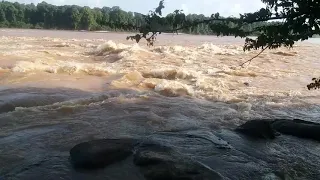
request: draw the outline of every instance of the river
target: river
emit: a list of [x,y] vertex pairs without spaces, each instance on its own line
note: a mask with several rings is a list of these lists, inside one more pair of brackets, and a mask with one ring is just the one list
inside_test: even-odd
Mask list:
[[282,48],[266,51],[244,68],[238,65],[256,55],[259,51],[243,52],[244,39],[225,37],[165,34],[158,37],[154,47],[147,47],[143,41],[139,44],[126,40],[127,33],[106,33],[36,30],[0,29],[0,176],[10,179],[120,179],[112,169],[106,170],[108,175],[81,174],[74,172],[67,161],[70,148],[76,144],[88,140],[103,138],[133,137],[138,138],[160,131],[174,131],[193,128],[215,128],[232,129],[252,119],[299,118],[317,122],[320,114],[320,91],[309,91],[306,87],[312,78],[320,76],[320,39],[312,39],[306,42],[299,42],[291,49]]

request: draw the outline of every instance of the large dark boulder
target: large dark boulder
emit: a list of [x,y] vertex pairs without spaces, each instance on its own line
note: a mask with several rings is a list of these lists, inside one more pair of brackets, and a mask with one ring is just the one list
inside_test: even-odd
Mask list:
[[237,128],[236,131],[249,136],[251,137],[269,139],[274,139],[279,133],[283,134],[290,135],[302,138],[311,139],[315,140],[320,141],[320,124],[308,121],[297,119],[290,120],[286,119],[265,120],[261,119],[263,120],[255,120],[249,121],[242,125]]
[[272,123],[272,121],[268,120],[251,120],[253,121],[249,121],[242,125],[237,128],[236,127],[236,131],[241,133],[242,134],[255,138],[262,139],[273,139],[275,138],[277,134],[274,130],[271,125]]
[[[311,122],[312,121],[307,121],[299,119],[293,119],[292,121],[296,123],[310,124],[313,125],[320,125],[319,123]],[[275,120],[278,121],[282,121],[280,120]]]
[[14,104],[10,103],[1,103],[0,101],[0,114],[3,113],[5,113],[15,111],[15,107]]
[[205,166],[200,163],[195,161],[171,148],[159,144],[149,143],[144,143],[135,150],[134,157],[134,163],[141,168],[144,175],[147,180],[219,180],[224,178],[220,174]]
[[320,141],[320,124],[315,123],[301,120],[297,119],[293,120],[277,120],[272,123],[272,128],[279,132],[283,134],[290,135],[302,138],[311,139],[315,140]]
[[101,168],[111,164],[125,159],[132,154],[132,151],[135,144],[135,140],[131,139],[102,139],[100,140],[95,140],[87,142],[82,143],[75,146],[70,150],[70,155],[72,164],[77,168],[91,169],[94,168]]

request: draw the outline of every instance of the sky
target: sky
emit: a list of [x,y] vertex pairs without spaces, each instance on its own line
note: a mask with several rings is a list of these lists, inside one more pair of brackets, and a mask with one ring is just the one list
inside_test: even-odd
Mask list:
[[[239,12],[242,14],[248,12],[252,12],[259,9],[265,5],[260,0],[165,0],[165,7],[164,14],[170,13],[177,9],[182,9],[187,14],[191,13],[202,14],[209,16],[214,13],[219,12],[223,16],[239,16]],[[157,7],[160,0],[45,0],[48,3],[56,5],[70,5],[74,4],[82,6],[99,7],[108,6],[106,7],[119,6],[122,10],[128,11],[139,12],[145,14]],[[8,0],[12,2],[27,3],[32,3],[36,4],[43,1],[43,0]]]

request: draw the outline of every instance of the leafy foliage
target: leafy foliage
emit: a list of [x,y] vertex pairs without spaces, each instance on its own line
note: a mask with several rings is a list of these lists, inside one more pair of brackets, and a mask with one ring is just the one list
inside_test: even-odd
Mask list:
[[88,7],[86,7],[82,9],[81,14],[80,24],[79,24],[81,29],[83,29],[90,30],[92,27],[94,23],[94,19],[93,15],[90,11],[90,8]]
[[315,89],[320,89],[320,78],[313,78],[312,80],[313,82],[308,85],[307,86],[308,90]]
[[[6,20],[6,16],[5,12],[3,8],[0,8],[0,22],[5,22]],[[0,7],[1,7],[1,6],[0,5]]]

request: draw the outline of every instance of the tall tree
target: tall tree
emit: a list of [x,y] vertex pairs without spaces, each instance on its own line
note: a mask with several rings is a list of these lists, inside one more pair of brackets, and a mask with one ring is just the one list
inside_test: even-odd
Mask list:
[[57,7],[52,5],[47,5],[46,14],[45,12],[44,19],[44,24],[46,28],[54,28],[55,26],[56,21],[55,16],[57,9]]
[[17,10],[12,4],[8,5],[6,8],[6,13],[5,11],[6,15],[6,19],[10,22],[16,22],[16,16],[18,11]]
[[121,30],[125,28],[124,26],[128,24],[128,14],[124,11],[122,10],[117,6],[113,7],[112,8],[110,14],[109,12],[110,20],[110,21],[112,28],[116,29],[120,29]]
[[16,20],[20,22],[23,22],[24,20],[24,16],[25,6],[20,4],[16,2],[13,4],[16,9],[17,9]]
[[48,5],[47,3],[43,1],[44,2],[39,3],[37,6],[36,17],[37,15],[37,21],[40,23],[45,23],[46,19],[46,15],[49,11],[48,9]]
[[37,10],[36,6],[32,3],[27,5],[26,4],[24,15],[24,22],[28,24],[30,23],[31,24],[36,24],[36,20],[37,20],[35,16],[36,16],[36,12]]
[[72,11],[71,17],[72,21],[73,29],[77,29],[79,28],[79,24],[81,19],[81,15],[78,9],[74,7],[73,6]]
[[3,6],[0,6],[0,22],[5,22],[6,20],[6,16],[5,11]]
[[94,24],[94,17],[92,13],[90,8],[88,7],[84,7],[81,12],[80,28],[86,30],[90,30]]
[[93,12],[95,21],[96,23],[100,24],[104,23],[102,22],[103,20],[103,14],[101,10],[102,9],[96,8],[94,8]]

